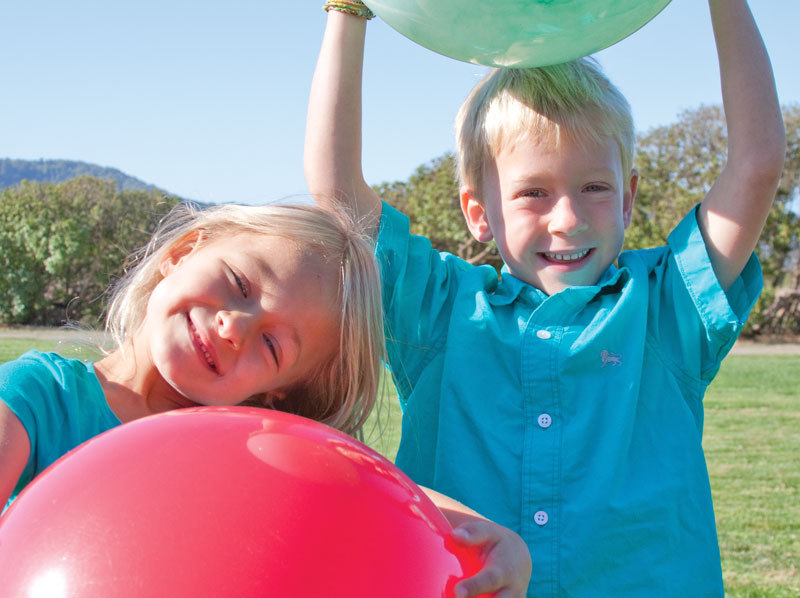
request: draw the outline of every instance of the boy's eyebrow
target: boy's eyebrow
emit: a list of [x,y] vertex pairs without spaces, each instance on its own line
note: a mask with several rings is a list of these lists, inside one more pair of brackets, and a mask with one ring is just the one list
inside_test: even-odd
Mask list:
[[[547,181],[560,177],[553,175],[547,170],[543,170],[538,172],[534,172],[522,173],[518,176],[510,179],[510,183],[528,184],[543,181]],[[589,169],[580,174],[585,178],[592,178],[597,176],[608,177],[608,176],[615,177],[617,173],[613,168],[602,166]]]

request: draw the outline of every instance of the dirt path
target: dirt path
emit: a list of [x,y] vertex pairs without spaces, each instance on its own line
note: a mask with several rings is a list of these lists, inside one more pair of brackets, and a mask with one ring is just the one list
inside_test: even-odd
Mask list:
[[56,341],[67,340],[102,340],[106,334],[101,331],[78,330],[63,328],[37,327],[22,326],[18,327],[8,327],[0,326],[0,338],[37,339],[44,339]]
[[731,351],[731,354],[751,355],[768,354],[781,354],[796,355],[800,354],[800,343],[796,342],[777,342],[773,343],[759,342],[745,339],[741,339],[736,343]]
[[[23,338],[59,340],[81,339],[101,340],[105,334],[101,331],[83,331],[57,328],[37,327],[14,327],[10,328],[0,326],[0,337],[13,338]],[[770,343],[743,339],[738,341],[732,350],[731,354],[753,355],[758,354],[781,354],[800,355],[800,341],[794,342],[778,342]]]

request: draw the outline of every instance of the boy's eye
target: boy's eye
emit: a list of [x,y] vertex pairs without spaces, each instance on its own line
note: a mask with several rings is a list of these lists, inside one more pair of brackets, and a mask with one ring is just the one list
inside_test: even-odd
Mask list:
[[541,198],[546,197],[546,192],[542,189],[529,189],[518,193],[519,198],[520,197]]
[[602,192],[610,190],[607,185],[599,183],[594,183],[586,186],[584,189],[587,192]]
[[278,358],[274,342],[272,340],[268,335],[263,335],[264,341],[271,353],[277,365],[278,362]]

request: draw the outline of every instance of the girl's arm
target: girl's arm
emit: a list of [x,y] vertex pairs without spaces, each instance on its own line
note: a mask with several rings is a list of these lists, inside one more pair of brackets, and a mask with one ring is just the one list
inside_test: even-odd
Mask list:
[[522,538],[509,529],[489,521],[471,509],[453,499],[427,488],[421,488],[445,516],[450,524],[454,527],[453,536],[459,543],[480,548],[484,561],[484,567],[475,575],[459,582],[455,587],[456,598],[466,598],[489,594],[498,598],[525,598],[531,574],[532,563],[529,551]]
[[307,185],[316,202],[327,206],[353,208],[369,227],[375,227],[380,219],[381,205],[379,197],[364,180],[361,161],[361,88],[366,19],[330,10],[327,19],[327,24],[310,92],[304,153],[304,166]]
[[0,512],[3,509],[15,487],[30,455],[30,442],[27,432],[17,417],[4,402],[0,401]]
[[725,167],[702,203],[699,212],[699,222],[715,272],[723,288],[728,289],[741,273],[758,241],[773,201],[785,159],[785,132],[769,57],[746,0],[709,0],[711,15],[718,55],[724,108],[728,132],[728,159]]

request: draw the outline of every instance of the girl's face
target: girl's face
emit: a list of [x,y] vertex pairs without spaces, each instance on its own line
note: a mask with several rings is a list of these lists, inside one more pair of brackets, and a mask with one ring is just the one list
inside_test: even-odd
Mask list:
[[193,238],[174,249],[161,265],[162,279],[149,298],[143,331],[153,364],[163,379],[178,393],[196,403],[204,405],[234,405],[256,394],[268,392],[280,399],[281,392],[306,378],[333,355],[338,346],[340,315],[337,268],[298,248],[289,239],[252,233],[242,233],[210,241]]

